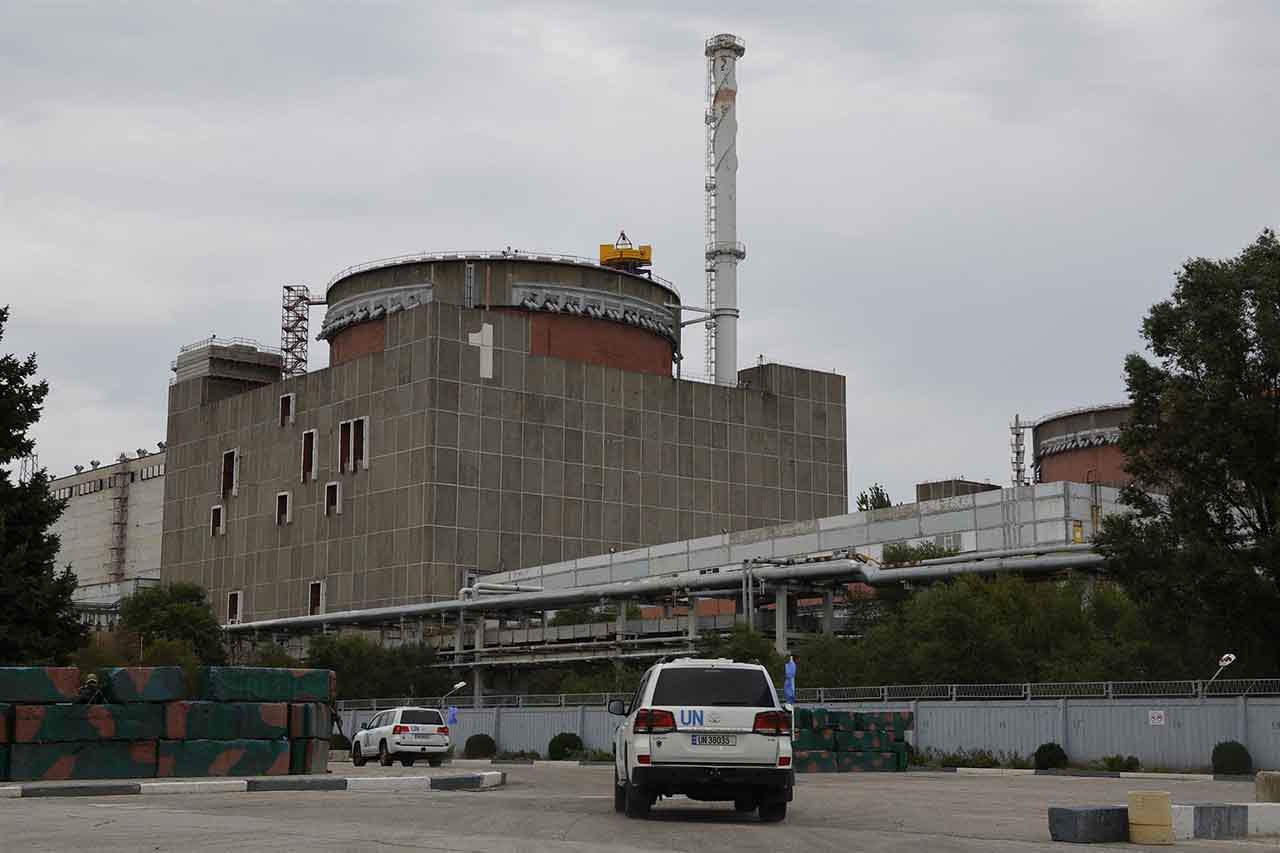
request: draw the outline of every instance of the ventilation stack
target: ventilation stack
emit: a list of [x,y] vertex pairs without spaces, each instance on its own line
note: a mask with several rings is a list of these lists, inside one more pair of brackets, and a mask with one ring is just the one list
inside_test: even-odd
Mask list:
[[705,47],[707,62],[707,141],[705,191],[706,195],[706,246],[707,306],[711,316],[707,322],[706,372],[718,384],[737,385],[737,265],[745,256],[745,246],[737,240],[736,217],[736,176],[738,164],[736,149],[736,61],[745,54],[745,41],[731,34],[718,34],[707,40]]

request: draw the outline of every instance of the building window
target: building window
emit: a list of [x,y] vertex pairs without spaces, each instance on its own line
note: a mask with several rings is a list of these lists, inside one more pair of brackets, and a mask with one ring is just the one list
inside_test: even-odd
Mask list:
[[325,516],[341,514],[342,510],[341,499],[341,484],[338,482],[328,482],[325,487]]
[[301,482],[305,483],[315,479],[317,475],[317,459],[315,447],[317,432],[313,430],[309,430],[303,433],[302,446],[301,469]]
[[225,529],[224,510],[221,505],[217,505],[211,508],[210,521],[210,536],[217,536],[225,534]]
[[239,455],[238,448],[224,452],[222,461],[221,484],[221,494],[224,499],[238,495],[239,467]]
[[354,472],[368,468],[369,443],[368,438],[368,416],[339,423],[339,471],[345,473],[349,471]]
[[367,453],[367,418],[358,418],[353,423],[352,449],[353,471],[368,468]]
[[466,263],[464,270],[464,293],[463,297],[464,301],[463,308],[474,308],[475,304],[475,263]]
[[324,613],[325,599],[325,586],[324,581],[314,581],[309,584],[308,601],[308,615],[320,615]]
[[227,624],[238,624],[241,620],[241,591],[236,591],[228,592],[227,601]]
[[346,472],[350,463],[351,441],[352,425],[350,421],[345,421],[340,423],[339,428],[339,470],[342,474]]
[[279,425],[282,427],[295,423],[295,413],[294,409],[295,395],[291,393],[280,396],[279,401]]
[[291,495],[287,492],[282,492],[277,494],[276,505],[276,526],[283,526],[292,523],[292,512]]

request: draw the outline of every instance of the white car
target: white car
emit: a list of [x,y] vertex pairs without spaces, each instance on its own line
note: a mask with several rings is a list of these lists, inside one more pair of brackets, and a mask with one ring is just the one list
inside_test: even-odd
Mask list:
[[351,745],[351,758],[354,766],[363,766],[367,760],[376,756],[381,766],[390,766],[398,758],[405,767],[412,766],[418,757],[424,757],[432,767],[440,766],[451,745],[450,732],[439,710],[416,707],[400,707],[379,712],[354,735]]
[[783,821],[794,787],[790,712],[782,706],[765,667],[720,659],[681,659],[657,664],[646,672],[628,708],[620,699],[609,702],[609,713],[626,717],[615,734],[615,809],[631,817],[644,817],[659,797],[679,794],[702,801],[733,801],[740,812],[758,809],[762,822]]

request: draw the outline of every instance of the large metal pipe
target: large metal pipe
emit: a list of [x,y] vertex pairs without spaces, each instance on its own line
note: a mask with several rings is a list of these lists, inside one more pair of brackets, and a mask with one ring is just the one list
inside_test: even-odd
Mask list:
[[460,619],[467,610],[528,610],[551,609],[586,602],[595,603],[602,599],[641,598],[680,591],[733,589],[748,575],[749,602],[754,603],[754,581],[780,582],[801,580],[844,579],[850,582],[861,581],[874,585],[933,580],[965,574],[1013,571],[1032,573],[1054,572],[1072,569],[1099,569],[1105,558],[1094,553],[1074,553],[1063,556],[987,559],[978,553],[966,562],[933,564],[889,569],[849,559],[829,560],[798,565],[730,567],[714,573],[691,572],[604,584],[531,593],[518,593],[494,598],[458,600],[340,612],[313,616],[287,617],[223,626],[229,632],[290,628],[316,627],[336,623],[384,622],[402,617],[458,611]]

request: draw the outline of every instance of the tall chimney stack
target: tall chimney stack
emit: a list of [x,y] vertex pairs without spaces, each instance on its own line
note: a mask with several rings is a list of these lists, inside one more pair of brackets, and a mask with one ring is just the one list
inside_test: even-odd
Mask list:
[[737,240],[736,217],[736,176],[738,164],[736,149],[736,61],[745,54],[745,42],[736,36],[726,33],[713,36],[705,44],[708,72],[707,87],[706,240],[707,307],[711,312],[707,325],[706,373],[718,384],[737,385],[737,265],[745,256],[745,246]]

